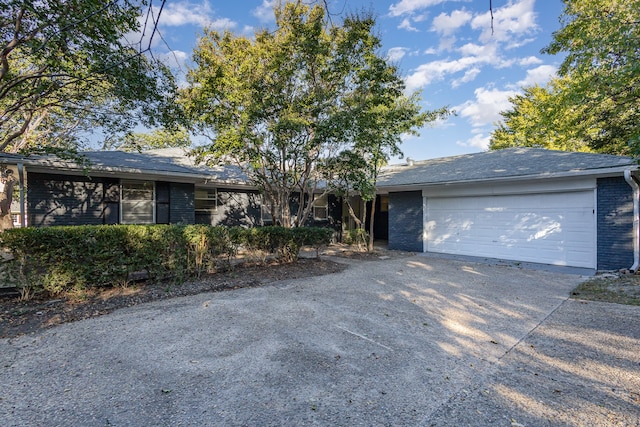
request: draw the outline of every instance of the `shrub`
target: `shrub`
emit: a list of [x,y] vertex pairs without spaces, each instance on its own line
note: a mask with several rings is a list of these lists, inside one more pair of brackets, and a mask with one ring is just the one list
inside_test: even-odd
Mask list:
[[64,226],[10,229],[0,234],[0,245],[10,250],[14,256],[5,275],[15,277],[18,285],[24,294],[32,295],[36,292],[44,292],[50,295],[55,295],[72,289],[79,290],[91,287],[127,283],[132,273],[144,271],[151,280],[159,280],[169,278],[180,281],[189,276],[215,271],[220,260],[228,261],[235,255],[241,245],[251,250],[277,254],[280,261],[291,262],[297,259],[301,245],[319,246],[330,242],[332,229],[306,228],[287,229],[280,227],[266,227],[247,229],[236,227],[229,228],[200,225],[104,225],[99,226]]
[[0,235],[0,242],[12,252],[15,257],[14,261],[19,267],[19,284],[53,295],[73,288],[80,289],[96,286],[111,285],[115,283],[125,283],[132,272],[145,271],[151,279],[159,279],[171,276],[180,278],[185,275],[187,267],[184,237],[179,227],[162,225],[144,226],[120,225],[110,226],[62,226],[38,228],[23,228],[7,230]]
[[189,271],[199,276],[204,272],[212,273],[217,270],[220,259],[225,259],[228,264],[230,258],[237,254],[239,243],[236,238],[237,234],[231,232],[231,229],[224,227],[215,227],[204,225],[189,225],[184,227],[183,233],[187,244],[188,261]]
[[367,247],[368,238],[368,234],[365,229],[358,228],[356,229],[352,229],[347,231],[343,236],[343,243],[350,245],[356,245],[359,247]]
[[269,227],[263,227],[246,229],[244,228],[236,227],[231,230],[238,242],[248,253],[251,257],[261,262],[265,261],[268,254],[272,253],[272,246],[270,236],[267,230]]

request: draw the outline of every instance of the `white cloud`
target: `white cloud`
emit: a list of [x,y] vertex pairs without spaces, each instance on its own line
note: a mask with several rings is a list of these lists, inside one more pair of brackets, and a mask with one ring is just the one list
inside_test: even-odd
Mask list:
[[176,79],[178,87],[183,88],[187,87],[188,85],[186,78],[186,74],[188,69],[188,62],[191,58],[189,53],[178,50],[173,50],[173,51],[158,53],[153,55],[171,69]]
[[209,27],[214,30],[219,31],[232,30],[237,27],[237,23],[227,18],[221,18],[214,20],[209,23]]
[[487,61],[497,56],[497,45],[493,43],[489,44],[480,45],[472,43],[467,43],[459,48],[459,52],[461,53],[463,57],[468,56],[472,56],[486,59]]
[[408,50],[407,48],[401,47],[394,47],[389,49],[387,53],[387,59],[392,62],[396,62],[400,60],[407,54]]
[[528,56],[530,57],[519,59],[518,64],[522,66],[537,65],[542,63],[543,62],[540,58],[533,56]]
[[404,18],[398,26],[399,29],[404,29],[410,31],[419,32],[419,30],[417,28],[413,27],[411,23],[411,19],[407,18]]
[[[194,25],[202,27],[209,27],[218,31],[231,30],[237,27],[238,23],[228,18],[222,18],[212,19],[213,13],[207,1],[200,3],[193,3],[182,1],[178,2],[168,2],[163,9],[158,23],[162,26],[174,27],[188,25]],[[156,14],[160,11],[154,7],[154,11]]]
[[491,43],[480,45],[472,43],[468,43],[460,47],[458,51],[462,54],[463,58],[474,58],[476,59],[475,63],[492,65],[496,68],[504,68],[513,65],[515,59],[505,59],[500,53],[498,44],[494,43]]
[[172,50],[174,51],[163,53],[157,54],[156,57],[160,60],[167,66],[172,69],[177,68],[184,69],[184,66],[190,54],[183,51],[177,50]]
[[449,36],[451,37],[442,37],[439,42],[439,46],[438,48],[440,52],[453,50],[455,44],[457,40],[458,39],[454,36]]
[[[468,43],[458,49],[462,57],[452,60],[438,60],[423,64],[412,71],[405,80],[407,87],[410,91],[426,86],[434,82],[444,80],[447,76],[458,73],[464,72],[465,75],[452,82],[452,86],[455,87],[463,83],[471,81],[480,73],[482,66],[490,65],[496,68],[504,68],[513,65],[514,59],[507,60],[499,54],[498,46],[495,43],[482,45]],[[427,53],[435,53],[434,49],[430,49]],[[439,50],[442,51],[442,45]]]
[[534,11],[534,6],[535,0],[525,0],[515,1],[511,0],[503,7],[494,9],[493,34],[492,33],[491,16],[489,12],[474,17],[471,22],[471,28],[481,30],[480,39],[483,43],[492,40],[514,42],[512,37],[523,35],[530,34],[538,30],[536,22],[536,14]]
[[469,82],[474,80],[479,73],[481,72],[480,68],[474,67],[474,68],[467,70],[462,78],[453,80],[451,85],[454,89],[455,88],[461,85],[461,84]]
[[432,30],[444,35],[449,35],[453,33],[462,26],[471,21],[472,15],[471,13],[465,10],[455,10],[449,15],[442,13],[433,19],[432,26]]
[[423,64],[414,70],[405,80],[407,90],[411,92],[417,89],[428,85],[433,82],[443,80],[445,76],[451,74],[462,71],[470,66],[463,59],[450,61],[444,60],[433,61],[429,63]]
[[516,83],[518,87],[532,86],[536,84],[542,86],[546,84],[550,79],[556,75],[557,67],[550,65],[541,65],[541,66],[528,70],[527,71],[526,78]]
[[466,57],[456,60],[440,60],[434,61],[421,65],[412,72],[405,80],[406,87],[409,92],[413,91],[419,88],[427,86],[432,83],[443,80],[446,76],[467,70],[482,61],[475,57]]
[[[168,2],[164,7],[160,19],[160,24],[167,26],[198,25],[203,27],[208,25],[211,21],[210,16],[212,12],[207,2],[197,4],[181,1],[177,2]],[[154,7],[156,14],[159,10]]]
[[421,22],[425,21],[428,17],[428,14],[424,13],[426,14],[412,15],[411,18],[413,22]]
[[262,22],[270,22],[275,21],[274,8],[277,4],[277,0],[263,0],[261,5],[257,7],[251,11],[252,15]]
[[412,13],[415,11],[419,10],[435,5],[440,4],[446,0],[402,0],[396,4],[392,4],[389,8],[390,16],[399,16]]
[[477,133],[471,138],[463,142],[458,140],[457,144],[464,147],[471,147],[476,148],[482,151],[488,150],[491,136],[483,133]]
[[253,36],[251,35],[254,35],[256,30],[255,27],[254,27],[250,25],[246,25],[244,26],[243,26],[241,34]]
[[505,47],[506,50],[510,50],[515,49],[535,41],[537,39],[533,38],[525,38],[523,39],[513,40],[508,43]]
[[511,105],[509,98],[514,96],[518,93],[514,90],[506,90],[504,91],[496,89],[477,88],[475,91],[475,101],[468,101],[454,108],[458,112],[459,116],[467,118],[473,127],[479,127],[497,122],[501,119],[500,112],[509,109]]
[[[515,66],[530,67],[543,64],[541,60],[534,56],[525,58],[507,57],[503,54],[505,50],[531,41],[531,35],[538,30],[534,8],[535,0],[508,0],[504,6],[493,10],[494,18],[494,32],[492,36],[490,12],[475,14],[463,8],[447,13],[441,13],[432,20],[430,30],[439,34],[438,46],[425,50],[424,54],[436,54],[446,52],[456,53],[459,57],[441,59],[420,65],[410,72],[405,82],[409,91],[426,86],[434,82],[450,79],[453,88],[474,80],[485,66],[489,66],[498,69]],[[445,0],[401,0],[394,3],[390,8],[390,15],[404,17],[400,27],[414,31],[419,31],[412,25],[415,21],[414,16],[419,11],[443,2]],[[455,35],[466,24],[478,33],[478,41],[460,46],[460,42]],[[549,69],[539,67],[530,70],[525,81],[535,82],[548,79]],[[419,19],[424,20],[427,14],[421,14]],[[405,51],[392,53],[405,55]]]

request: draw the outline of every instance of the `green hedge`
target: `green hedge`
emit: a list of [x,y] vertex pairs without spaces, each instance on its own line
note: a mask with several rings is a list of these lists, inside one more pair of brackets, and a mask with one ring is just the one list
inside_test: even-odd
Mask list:
[[237,227],[230,228],[201,225],[107,225],[103,226],[65,226],[9,229],[0,234],[0,245],[10,250],[15,258],[9,262],[10,276],[16,278],[15,286],[52,295],[72,289],[83,289],[95,286],[108,286],[128,283],[132,273],[144,271],[152,281],[170,278],[180,281],[187,277],[215,270],[220,261],[228,261],[235,256],[240,248],[277,254],[278,258],[286,262],[296,261],[301,245],[321,246],[330,242],[333,230],[321,228],[305,228],[287,229],[280,227],[264,227],[248,229]]

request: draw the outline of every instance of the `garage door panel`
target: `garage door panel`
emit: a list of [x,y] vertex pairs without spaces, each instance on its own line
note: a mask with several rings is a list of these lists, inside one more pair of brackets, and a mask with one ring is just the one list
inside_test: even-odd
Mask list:
[[527,195],[493,196],[428,199],[425,226],[428,251],[509,259],[595,268],[595,236],[593,191],[580,192]]

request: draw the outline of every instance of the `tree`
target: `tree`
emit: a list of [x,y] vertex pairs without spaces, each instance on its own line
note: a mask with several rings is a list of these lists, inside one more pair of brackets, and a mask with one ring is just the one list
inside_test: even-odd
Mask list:
[[146,53],[146,48],[126,41],[126,35],[135,33],[139,28],[138,18],[147,2],[143,0],[139,3],[127,0],[105,2],[97,0],[49,0],[37,2],[25,0],[7,0],[0,11],[0,152],[40,151],[50,146],[72,150],[78,145],[78,135],[84,130],[104,127],[109,133],[124,132],[140,122],[151,126],[161,123],[171,123],[177,115],[172,105],[175,93],[175,83],[168,69]]
[[[404,84],[397,74],[397,70],[378,57],[368,57],[369,64],[359,69],[364,74],[360,80],[366,83],[354,91],[354,96],[351,100],[353,108],[359,113],[352,115],[352,121],[349,125],[355,136],[349,151],[342,152],[336,160],[337,168],[333,171],[335,179],[327,181],[338,194],[348,195],[352,192],[358,193],[363,201],[372,203],[369,213],[368,250],[373,250],[375,213],[375,200],[377,192],[377,180],[383,166],[387,164],[391,156],[403,156],[400,147],[402,135],[417,134],[416,129],[424,125],[448,117],[452,112],[445,107],[431,111],[420,111],[417,92],[408,98],[403,96]],[[347,203],[350,215],[355,221],[358,228],[364,229],[366,214],[366,202],[361,218],[357,218],[351,206]]]
[[128,133],[120,138],[113,140],[108,140],[103,147],[105,149],[116,149],[131,152],[137,151],[139,152],[157,149],[175,147],[188,149],[191,145],[190,136],[185,128],[181,127],[176,130],[164,129],[156,129],[149,133]]
[[553,150],[570,151],[593,151],[587,144],[583,136],[593,124],[586,121],[587,114],[584,107],[573,108],[566,105],[563,101],[563,97],[570,83],[569,79],[553,79],[545,88],[537,85],[523,88],[523,93],[510,98],[512,109],[501,113],[503,119],[492,133],[489,148],[493,150],[514,147],[540,147]]
[[[299,1],[280,6],[276,11],[276,30],[256,32],[254,39],[232,34],[206,30],[194,53],[195,68],[188,73],[189,88],[184,92],[184,106],[199,129],[209,136],[211,143],[196,150],[199,160],[232,162],[242,168],[252,182],[262,191],[275,223],[288,227],[303,225],[313,207],[313,196],[322,181],[334,177],[335,158],[344,150],[359,152],[366,161],[376,162],[373,149],[365,149],[366,145],[399,141],[399,130],[405,131],[424,122],[415,97],[408,99],[401,94],[404,87],[396,69],[377,54],[381,42],[372,32],[376,21],[369,15],[346,17],[340,25],[328,25],[325,8],[320,5],[308,6]],[[298,198],[296,213],[290,211],[290,201]],[[403,123],[396,125],[390,122],[394,114]]]
[[[377,191],[377,180],[382,168],[392,156],[402,156],[400,145],[402,136],[408,134],[417,134],[417,129],[438,119],[445,119],[451,112],[445,107],[432,111],[422,111],[419,105],[419,97],[417,92],[408,97],[404,96],[405,82],[400,78],[398,69],[374,53],[380,46],[380,41],[369,32],[360,36],[368,40],[373,49],[358,58],[359,62],[352,61],[355,76],[354,89],[345,99],[350,121],[345,124],[353,136],[349,150],[341,153],[336,160],[337,172],[331,171],[337,179],[329,179],[330,187],[339,194],[358,193],[364,202],[371,202],[369,214],[369,233],[368,249],[373,250],[374,234],[375,202]],[[350,215],[359,228],[364,228],[366,216],[366,203],[361,218],[357,218],[351,206],[347,203]]]
[[335,195],[343,200],[349,215],[353,219],[357,232],[352,243],[368,246],[365,227],[366,215],[366,209],[362,209],[359,216],[356,212],[351,202],[351,197],[355,195],[360,195],[361,199],[365,201],[375,200],[376,188],[371,182],[367,173],[369,170],[368,163],[363,154],[349,150],[344,150],[334,157],[327,160],[327,167],[324,169],[331,174],[325,177],[328,187],[332,190]]
[[[640,154],[640,65],[640,0],[619,1],[607,0],[565,0],[565,8],[561,18],[562,28],[554,33],[552,42],[542,51],[551,54],[566,53],[558,73],[561,78],[553,81],[546,90],[528,89],[523,97],[515,100],[513,111],[503,114],[506,120],[494,133],[492,147],[497,148],[511,144],[524,145],[522,137],[531,138],[526,144],[547,146],[545,141],[551,141],[551,148],[575,150],[588,148],[593,151],[615,154]],[[537,122],[526,124],[523,119],[529,115]]]
[[561,19],[563,27],[554,34],[553,42],[543,51],[550,54],[567,53],[559,71],[560,76],[569,76],[572,80],[571,90],[573,105],[583,105],[588,113],[600,127],[599,131],[588,137],[590,146],[599,151],[623,154],[637,153],[640,148],[639,104],[640,98],[640,17],[640,0],[617,1],[605,0],[566,0],[564,13]]

